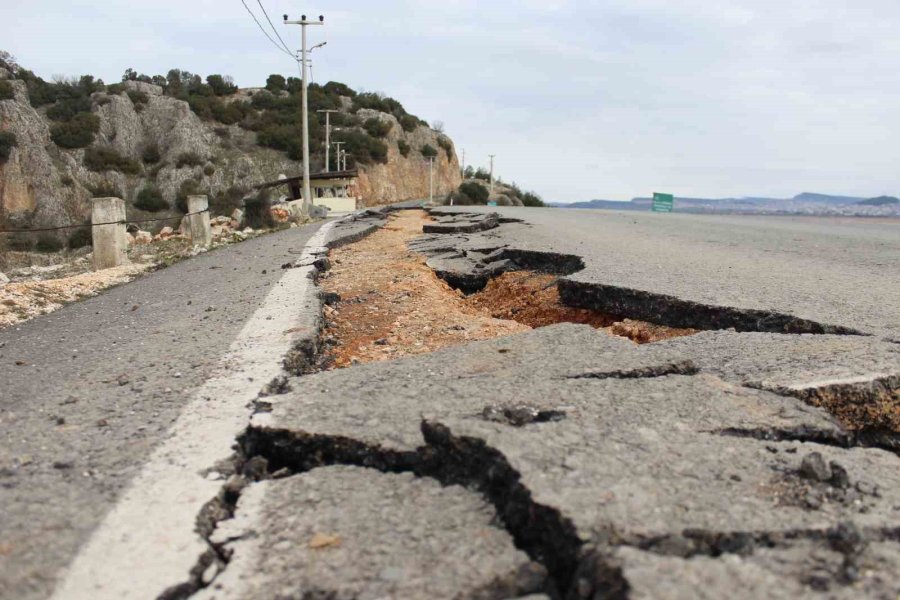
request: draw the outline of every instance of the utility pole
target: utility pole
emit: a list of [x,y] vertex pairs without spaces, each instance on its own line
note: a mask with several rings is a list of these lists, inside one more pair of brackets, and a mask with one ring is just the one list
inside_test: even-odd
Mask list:
[[302,107],[301,111],[302,125],[302,149],[303,167],[302,212],[305,216],[309,214],[311,203],[310,174],[309,161],[308,101],[307,76],[308,65],[307,60],[307,34],[306,29],[307,25],[322,25],[325,19],[321,14],[318,21],[307,21],[306,15],[302,15],[300,21],[288,21],[288,15],[283,15],[285,25],[296,24],[301,26],[301,41]]
[[341,112],[333,109],[321,109],[316,112],[327,114],[326,115],[325,142],[325,172],[330,172],[329,152],[330,140],[330,113]]
[[490,193],[493,194],[494,184],[494,157],[497,155],[492,154],[489,155],[490,159]]
[[429,202],[433,205],[433,175],[434,157],[429,157]]
[[342,153],[341,146],[346,142],[333,142],[332,144],[336,146],[336,165],[338,172],[343,170],[341,163],[341,151]]

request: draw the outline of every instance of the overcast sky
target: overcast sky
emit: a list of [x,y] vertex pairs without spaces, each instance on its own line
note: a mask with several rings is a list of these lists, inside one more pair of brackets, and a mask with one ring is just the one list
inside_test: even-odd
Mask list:
[[[790,196],[803,191],[864,196],[900,193],[898,155],[900,130],[900,4],[894,0],[557,0],[512,2],[359,0],[310,3],[264,0],[263,4],[290,46],[299,47],[299,28],[280,25],[281,14],[326,15],[325,27],[310,28],[310,43],[329,42],[314,54],[316,81],[339,80],[358,90],[383,91],[429,122],[441,121],[469,164],[486,166],[489,152],[496,154],[496,172],[551,201],[626,199],[659,191],[685,196]],[[113,83],[128,66],[151,75],[176,67],[194,72],[231,74],[240,86],[262,85],[269,73],[291,74],[296,66],[263,37],[239,0],[1,0],[0,5],[0,46],[43,77],[91,73]],[[246,1],[260,15],[256,0]]]

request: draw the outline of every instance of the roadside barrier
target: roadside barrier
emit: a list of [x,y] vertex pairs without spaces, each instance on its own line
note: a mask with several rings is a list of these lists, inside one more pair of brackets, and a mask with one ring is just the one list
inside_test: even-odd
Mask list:
[[98,270],[117,266],[128,263],[125,251],[127,247],[126,226],[169,221],[180,222],[184,217],[188,219],[185,234],[189,235],[194,245],[209,247],[212,239],[207,195],[188,196],[188,212],[183,215],[174,215],[149,219],[126,220],[124,200],[115,197],[93,198],[91,223],[73,224],[42,228],[0,229],[0,234],[26,234],[90,228],[92,236],[94,268]]

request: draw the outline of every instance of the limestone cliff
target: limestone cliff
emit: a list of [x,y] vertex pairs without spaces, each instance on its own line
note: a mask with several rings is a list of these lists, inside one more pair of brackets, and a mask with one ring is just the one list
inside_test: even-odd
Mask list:
[[[127,93],[94,92],[91,96],[91,112],[99,117],[100,126],[92,146],[109,147],[140,165],[137,173],[127,174],[113,170],[98,172],[85,167],[85,149],[64,149],[52,142],[46,108],[32,108],[23,80],[7,80],[14,90],[13,99],[0,100],[0,131],[12,131],[17,141],[6,161],[0,163],[0,223],[18,227],[49,227],[82,222],[89,217],[91,197],[113,191],[125,199],[131,213],[138,191],[152,183],[171,204],[185,182],[193,180],[201,191],[212,196],[234,189],[247,189],[283,174],[292,175],[302,173],[301,162],[290,160],[285,153],[256,145],[256,132],[199,118],[186,102],[163,94],[161,87],[141,82],[125,82],[126,90],[146,93],[146,101],[136,105]],[[406,133],[392,115],[360,109],[360,117],[392,120],[393,127],[384,140],[388,147],[387,162],[360,166],[359,192],[366,206],[428,197],[430,170],[420,150],[428,144],[438,150],[434,174],[435,196],[447,193],[460,183],[459,166],[451,140],[422,124]],[[159,160],[146,165],[141,155],[150,147],[158,149]],[[405,142],[408,156],[403,156],[397,144]],[[184,164],[182,156],[194,156],[193,164]]]

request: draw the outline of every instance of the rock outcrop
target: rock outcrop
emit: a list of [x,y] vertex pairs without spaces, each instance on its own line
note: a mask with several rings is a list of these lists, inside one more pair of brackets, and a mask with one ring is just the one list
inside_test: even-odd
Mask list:
[[[125,199],[130,215],[137,195],[147,185],[153,184],[171,205],[185,183],[194,180],[198,189],[213,196],[238,189],[246,191],[261,183],[278,178],[280,174],[300,174],[301,162],[290,160],[284,153],[256,145],[256,132],[199,118],[186,102],[163,94],[161,87],[141,82],[125,82],[126,91],[144,93],[147,101],[136,104],[127,93],[94,92],[91,97],[91,110],[101,122],[93,146],[110,147],[140,165],[139,172],[133,175],[111,170],[98,172],[85,167],[85,149],[67,150],[52,142],[46,108],[31,107],[24,81],[8,80],[14,90],[14,98],[0,101],[0,131],[11,131],[17,139],[8,160],[0,164],[0,222],[17,227],[50,227],[84,222],[89,216],[91,198],[96,195],[117,195]],[[387,162],[361,166],[357,191],[367,206],[429,197],[429,166],[420,149],[427,144],[438,150],[434,173],[434,196],[444,195],[460,183],[459,166],[451,140],[424,125],[406,133],[392,115],[369,110],[359,110],[362,119],[374,116],[393,121],[393,127],[384,140],[388,147]],[[142,159],[148,148],[158,150],[159,160],[145,163]],[[409,147],[406,157],[401,154],[397,143],[402,139]]]

